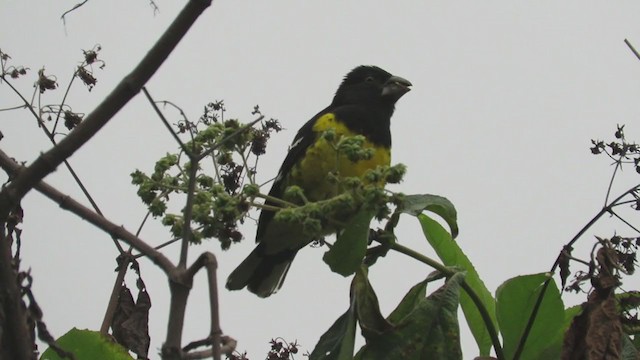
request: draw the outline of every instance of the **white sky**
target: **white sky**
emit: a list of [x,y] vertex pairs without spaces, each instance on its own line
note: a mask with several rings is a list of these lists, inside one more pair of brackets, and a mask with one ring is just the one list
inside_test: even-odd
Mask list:
[[[156,99],[172,100],[196,120],[207,101],[224,98],[229,116],[249,121],[255,103],[268,116],[278,118],[288,130],[274,136],[262,161],[261,179],[273,178],[298,127],[329,103],[343,75],[359,64],[375,64],[414,83],[413,90],[399,101],[392,123],[393,161],[407,164],[409,171],[403,184],[392,188],[406,193],[431,193],[446,196],[457,206],[461,233],[458,240],[492,292],[509,277],[548,270],[561,248],[602,206],[611,168],[607,160],[589,153],[590,138],[611,139],[617,123],[626,123],[628,139],[640,139],[639,119],[640,63],[622,42],[626,37],[640,48],[640,3],[633,1],[610,3],[591,1],[451,1],[324,1],[215,1],[147,86]],[[157,1],[161,12],[155,16],[147,1],[92,1],[68,16],[66,28],[59,16],[78,1],[0,1],[0,48],[13,57],[13,64],[31,68],[30,76],[13,82],[30,98],[38,68],[57,76],[60,88],[43,96],[43,103],[59,103],[69,78],[85,50],[100,42],[106,69],[95,71],[99,82],[90,94],[79,85],[73,88],[69,99],[74,111],[88,113],[130,71],[179,11],[184,2]],[[73,326],[98,330],[113,283],[116,251],[108,236],[60,209],[33,191],[24,199],[23,268],[32,268],[35,292],[50,331],[60,336]],[[349,280],[331,273],[321,259],[322,250],[301,250],[280,293],[262,300],[246,291],[231,293],[220,287],[223,332],[235,338],[252,360],[264,357],[272,336],[299,341],[303,349],[311,351],[319,337],[347,307]],[[128,175],[136,168],[149,171],[156,159],[177,147],[142,95],[138,96],[70,160],[107,217],[135,232],[145,212]],[[371,279],[384,311],[389,312],[409,288],[432,270],[392,253],[371,269]],[[19,160],[29,162],[51,146],[26,111],[0,112],[1,149]],[[167,284],[160,270],[145,260],[141,269],[152,299],[151,319],[152,355],[157,352],[165,336],[168,298]],[[209,326],[204,273],[197,277],[190,299],[184,337],[185,343],[206,336]],[[246,241],[223,254],[214,240],[192,249],[190,260],[205,249],[218,255],[220,283],[253,247],[254,224],[244,226]],[[402,243],[432,256],[415,219],[401,219],[399,237]],[[63,168],[45,180],[79,200],[85,200]],[[156,245],[170,238],[160,225],[148,225],[141,237]],[[616,228],[622,234],[634,235],[617,222],[603,223],[595,233],[609,237]],[[0,86],[0,109],[21,104],[18,99],[4,86]],[[629,170],[614,188],[618,193],[638,181],[638,176]],[[467,330],[463,333],[465,359],[475,356],[476,347]],[[579,297],[566,297],[568,306],[581,301]],[[591,231],[580,249],[591,247]],[[167,252],[176,259],[177,246]]]

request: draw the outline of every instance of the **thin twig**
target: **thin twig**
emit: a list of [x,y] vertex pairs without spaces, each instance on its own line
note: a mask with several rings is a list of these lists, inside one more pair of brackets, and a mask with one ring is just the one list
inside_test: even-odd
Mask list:
[[299,205],[279,198],[268,195],[266,195],[261,193],[258,193],[253,196],[257,198],[262,198],[270,202],[282,205],[282,206],[291,207],[295,207],[299,206]]
[[142,87],[142,90],[149,101],[154,110],[176,141],[180,146],[185,153],[189,154],[190,150],[186,148],[185,144],[181,140],[178,135],[173,129],[171,125],[164,116],[151,96],[146,87]]
[[197,176],[197,172],[199,165],[199,161],[214,151],[225,142],[246,131],[258,122],[262,120],[265,116],[260,116],[260,117],[235,131],[221,140],[206,151],[201,154],[196,154],[185,147],[185,152],[189,158],[190,163],[188,179],[187,199],[186,203],[184,216],[183,235],[180,255],[180,259],[178,264],[178,268],[186,268],[189,244],[192,236],[191,222],[193,201],[195,196],[195,191]]
[[147,212],[144,217],[141,223],[136,232],[136,236],[140,236],[142,229],[146,223],[146,222],[151,214],[151,211],[147,211]]
[[22,109],[28,107],[27,105],[19,105],[14,107],[4,108],[0,109],[0,112],[5,111],[9,111],[13,110]]
[[117,306],[119,297],[121,292],[121,288],[131,260],[130,256],[122,256],[123,261],[119,265],[117,276],[113,286],[107,308],[104,315],[102,324],[100,330],[100,334],[107,336],[112,323],[113,319]]
[[638,53],[631,43],[626,39],[624,41],[627,46],[629,47],[636,57],[640,60],[640,53]]
[[[121,240],[147,256],[167,274],[172,275],[175,268],[169,259],[142,240],[122,227],[117,225],[106,219],[106,218],[81,204],[69,196],[62,193],[53,187],[41,180],[34,188],[50,199],[57,203],[60,207],[73,213],[114,237]],[[0,167],[11,176],[19,176],[27,169],[14,161],[0,149]]]
[[605,198],[604,205],[605,207],[608,202],[611,191],[617,172],[621,167],[620,161],[616,161],[616,164],[612,173],[612,175],[609,182]]
[[[215,156],[211,156],[212,164],[213,162],[213,167],[215,171],[216,179],[219,183],[222,183],[221,177],[218,164]],[[243,127],[238,130],[243,130],[247,129],[251,127],[256,123],[260,121],[265,117],[263,116],[262,116],[257,119]],[[238,134],[235,133],[231,134],[231,135],[224,139],[218,144],[213,148],[206,152],[208,154],[207,155],[212,153],[218,148],[220,143],[222,143],[227,139]],[[221,113],[224,114],[224,112]],[[240,132],[237,133],[239,134]]]
[[196,189],[197,173],[199,165],[198,161],[196,160],[196,156],[189,156],[191,161],[190,162],[188,184],[187,196],[184,214],[184,219],[182,239],[178,268],[182,269],[186,268],[189,244],[191,243],[193,234],[191,227],[191,223],[193,212],[193,205]]
[[46,176],[55,170],[59,165],[93,137],[113,116],[139,92],[142,87],[159,68],[204,10],[211,5],[211,0],[192,0],[187,2],[184,8],[154,46],[130,74],[126,76],[106,98],[66,137],[51,149],[40,156],[28,167],[23,170],[12,182],[0,191],[0,221],[6,219],[9,213],[24,196],[28,192]]
[[76,77],[77,71],[76,69],[68,85],[62,100],[58,111],[56,115],[56,117],[53,128],[51,132],[55,133],[62,111],[64,105],[66,101],[66,99],[70,91],[72,85]]
[[62,14],[61,19],[62,19],[64,24],[66,24],[66,20],[65,16],[69,13],[79,8],[89,1],[87,0],[83,0],[82,2],[75,5],[69,10],[66,11]]
[[[549,277],[543,284],[539,295],[534,306],[530,317],[524,330],[517,348],[514,354],[513,360],[518,360],[524,350],[525,343],[533,326],[547,289],[553,277]],[[640,188],[640,184],[638,184],[624,192],[615,199],[608,205],[604,206],[586,225],[581,228],[575,236],[563,248],[572,247],[575,242],[604,215],[611,212],[612,208],[618,205],[621,200],[628,195],[635,192]],[[549,272],[553,274],[559,265],[563,255],[560,253]]]
[[[57,145],[57,144],[54,138],[54,134],[48,129],[42,119],[35,111],[31,105],[17,89],[10,82],[5,80],[6,84],[10,87],[19,98],[25,103],[25,107],[28,108],[31,113],[36,119],[40,127],[53,145]],[[98,214],[103,215],[103,214],[99,207],[78,175],[66,159],[63,162],[65,166],[76,183],[93,208]],[[113,239],[114,243],[120,254],[124,253],[124,250],[115,238]]]
[[257,123],[263,120],[265,116],[261,115],[260,117],[238,129],[221,140],[206,151],[199,155],[197,159],[198,161],[202,159],[210,154],[221,146],[227,141],[242,133],[247,131],[253,127]]
[[[176,242],[181,240],[181,237],[176,237],[176,238],[169,240],[155,247],[154,248],[154,249],[159,250],[163,248]],[[146,255],[144,254],[138,254],[133,257],[136,259],[137,259]]]
[[640,230],[634,226],[626,220],[617,214],[615,211],[611,210],[610,212],[613,216],[617,218],[632,229],[638,233],[640,233]]

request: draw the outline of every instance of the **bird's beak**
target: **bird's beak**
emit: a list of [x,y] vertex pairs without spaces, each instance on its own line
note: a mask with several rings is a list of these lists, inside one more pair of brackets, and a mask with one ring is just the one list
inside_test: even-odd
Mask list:
[[391,97],[396,100],[403,96],[406,93],[411,90],[409,86],[412,86],[411,82],[401,77],[397,76],[392,76],[387,80],[383,86],[382,95],[384,97]]

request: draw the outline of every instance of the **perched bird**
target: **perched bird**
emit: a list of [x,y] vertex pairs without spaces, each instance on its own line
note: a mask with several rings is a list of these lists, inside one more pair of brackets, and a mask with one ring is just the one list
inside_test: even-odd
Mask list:
[[[347,74],[340,85],[330,105],[310,119],[298,132],[275,180],[269,195],[280,199],[288,186],[297,185],[302,189],[306,198],[311,201],[325,200],[335,195],[336,186],[328,180],[329,172],[337,172],[342,177],[360,177],[368,170],[381,165],[389,165],[391,144],[390,121],[397,100],[410,90],[411,83],[376,66],[359,66]],[[266,297],[276,292],[282,285],[289,268],[297,252],[314,239],[303,233],[302,228],[274,219],[274,211],[264,209],[260,214],[256,238],[257,246],[250,254],[229,276],[226,287],[231,290],[246,288],[261,297]],[[337,156],[335,149],[322,134],[332,129],[337,137],[360,135],[366,137],[363,147],[373,149],[373,155],[370,159],[353,162],[342,155]],[[280,205],[267,200],[266,205]]]

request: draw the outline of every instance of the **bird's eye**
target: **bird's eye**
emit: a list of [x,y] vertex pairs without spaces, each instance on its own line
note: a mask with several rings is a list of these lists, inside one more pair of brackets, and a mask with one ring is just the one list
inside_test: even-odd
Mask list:
[[369,77],[365,78],[365,82],[373,82],[374,80],[375,79],[371,76],[367,76]]

